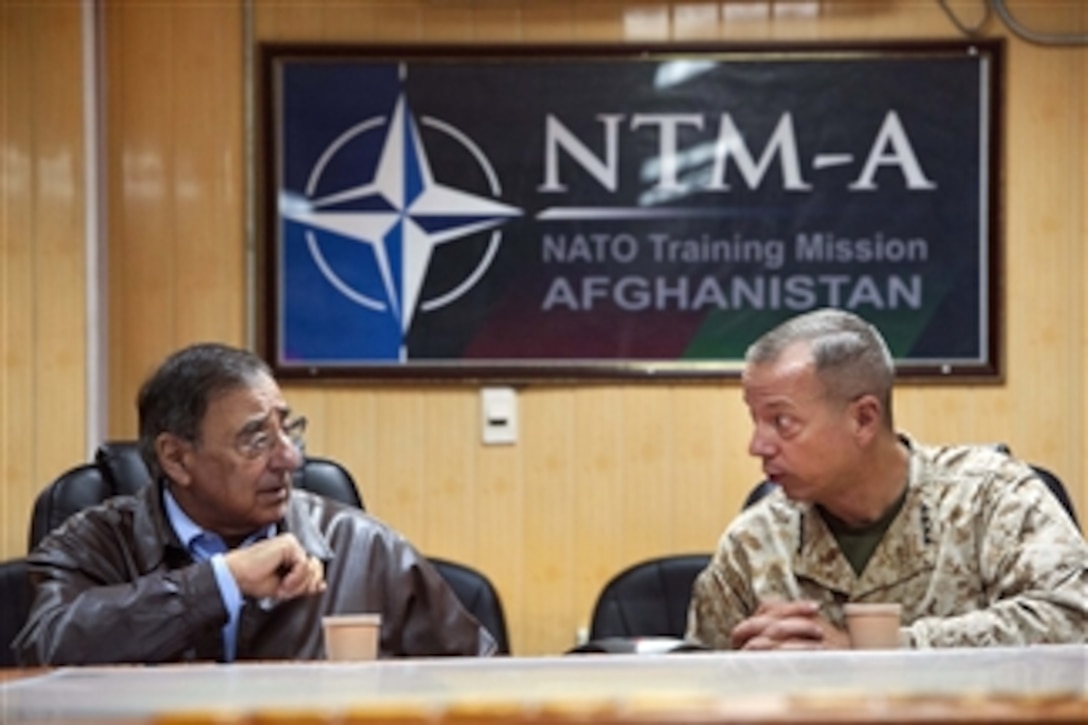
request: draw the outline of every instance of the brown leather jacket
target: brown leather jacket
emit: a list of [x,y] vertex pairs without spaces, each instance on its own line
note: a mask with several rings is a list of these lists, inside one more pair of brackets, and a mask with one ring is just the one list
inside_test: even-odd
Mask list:
[[[164,513],[160,486],[148,486],[136,495],[118,497],[75,515],[49,536],[29,555],[29,569],[36,596],[28,621],[12,646],[18,659],[25,665],[104,663],[151,663],[223,659],[221,627],[228,621],[210,562],[195,563],[178,541]],[[399,534],[363,511],[296,489],[280,530],[292,532],[309,553],[325,562],[327,589],[322,594],[278,603],[266,611],[250,600],[243,605],[238,629],[237,660],[323,659],[321,616],[332,613],[380,612],[382,616],[380,656],[491,655],[496,647],[492,638],[464,608],[436,570]]]

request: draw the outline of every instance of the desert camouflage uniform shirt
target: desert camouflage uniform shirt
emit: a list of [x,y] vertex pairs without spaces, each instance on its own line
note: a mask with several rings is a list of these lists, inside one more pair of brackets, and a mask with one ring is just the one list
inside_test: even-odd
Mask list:
[[1088,629],[1088,544],[1066,511],[1029,466],[988,447],[929,447],[912,444],[909,485],[904,504],[859,577],[851,567],[819,513],[811,504],[790,502],[779,489],[740,515],[726,531],[711,562],[696,580],[689,616],[687,638],[713,648],[729,649],[731,630],[766,600],[816,600],[830,621],[843,629],[843,602],[899,602],[903,608],[902,646],[929,647],[1085,642]]

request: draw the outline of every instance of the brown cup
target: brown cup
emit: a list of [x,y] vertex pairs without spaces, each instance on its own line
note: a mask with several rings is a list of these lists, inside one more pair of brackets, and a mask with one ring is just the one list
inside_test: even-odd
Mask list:
[[899,647],[899,630],[901,618],[901,605],[893,603],[848,603],[843,606],[847,628],[853,649],[874,649],[895,648]]
[[322,618],[323,633],[327,660],[334,661],[358,661],[373,660],[377,658],[378,646],[381,624],[381,614],[353,614],[329,615]]

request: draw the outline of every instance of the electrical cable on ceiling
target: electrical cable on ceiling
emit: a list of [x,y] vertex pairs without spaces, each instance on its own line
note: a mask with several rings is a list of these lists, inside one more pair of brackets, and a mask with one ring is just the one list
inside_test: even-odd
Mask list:
[[999,15],[1006,26],[1016,35],[1027,42],[1047,46],[1072,46],[1088,44],[1088,34],[1057,34],[1036,32],[1020,23],[1012,14],[1008,8],[1005,0],[990,0],[993,9]]
[[1004,25],[1015,35],[1026,42],[1043,46],[1075,46],[1088,44],[1088,34],[1059,34],[1039,32],[1027,27],[1017,20],[1007,6],[1007,0],[982,0],[983,16],[978,22],[971,26],[964,24],[951,8],[946,0],[937,0],[938,4],[949,19],[958,30],[970,38],[979,37],[988,21],[995,12]]
[[972,26],[967,26],[960,20],[949,6],[947,0],[937,0],[939,5],[949,19],[960,31],[969,37],[977,37],[988,22],[992,14],[992,10],[988,0],[982,0],[984,11],[983,17],[977,23]]

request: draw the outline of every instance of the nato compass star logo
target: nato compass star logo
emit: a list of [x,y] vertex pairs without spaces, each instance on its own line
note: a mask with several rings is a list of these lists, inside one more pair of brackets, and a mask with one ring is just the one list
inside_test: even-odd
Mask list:
[[[435,181],[415,118],[408,108],[403,93],[398,97],[392,118],[372,117],[346,130],[324,150],[308,176],[304,198],[281,192],[279,207],[283,218],[302,225],[308,254],[327,282],[353,304],[393,318],[399,331],[396,356],[401,362],[407,360],[406,336],[415,314],[438,309],[455,301],[473,287],[486,272],[496,254],[502,238],[498,227],[523,213],[521,209],[495,201],[502,191],[493,167],[477,145],[459,129],[439,120],[424,116],[420,123],[430,130],[443,134],[467,153],[486,180],[491,198]],[[490,229],[494,232],[474,269],[454,287],[432,298],[420,299],[435,248]],[[384,126],[385,135],[371,179],[331,191],[323,176],[347,144],[371,134],[380,134]],[[339,267],[323,241],[330,234],[369,248],[378,284],[361,285],[359,270]],[[366,178],[365,168],[357,176]]]

